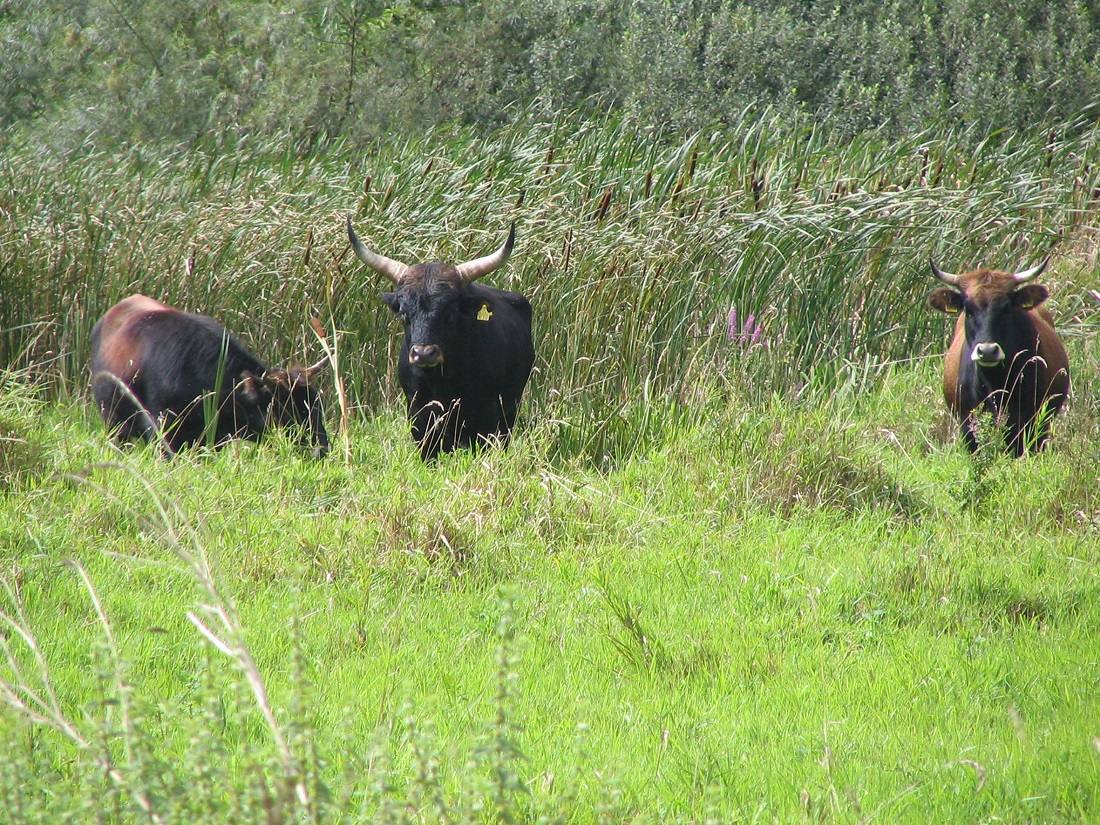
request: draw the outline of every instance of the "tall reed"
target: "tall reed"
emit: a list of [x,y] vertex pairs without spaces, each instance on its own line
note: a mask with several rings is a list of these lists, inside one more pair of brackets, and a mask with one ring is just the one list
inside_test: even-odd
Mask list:
[[938,129],[895,142],[874,134],[837,145],[813,126],[747,116],[735,129],[688,135],[677,145],[625,122],[521,121],[482,141],[455,130],[361,148],[341,143],[302,157],[276,142],[170,151],[142,145],[109,153],[89,149],[63,157],[17,152],[0,161],[0,365],[55,356],[65,382],[81,385],[91,325],[113,302],[135,291],[218,317],[270,362],[313,359],[318,350],[310,319],[339,332],[349,404],[370,408],[397,398],[393,368],[399,328],[377,297],[384,287],[349,255],[342,218],[351,213],[361,236],[376,250],[401,260],[466,259],[494,249],[512,219],[518,220],[517,252],[492,283],[526,292],[535,306],[538,366],[531,390],[535,411],[555,411],[558,399],[612,411],[641,390],[690,398],[698,387],[739,367],[738,335],[730,336],[730,312],[752,321],[769,353],[766,387],[783,391],[832,376],[840,365],[865,359],[901,361],[938,352],[946,335],[943,320],[923,308],[929,255],[956,270],[983,263],[1010,268],[1061,250],[1079,234],[1097,193],[1097,131],[1068,127],[978,141]]

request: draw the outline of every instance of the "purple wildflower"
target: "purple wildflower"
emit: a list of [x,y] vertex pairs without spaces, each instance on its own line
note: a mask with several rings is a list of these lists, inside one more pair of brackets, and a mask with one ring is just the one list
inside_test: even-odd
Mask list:
[[738,314],[735,308],[731,308],[728,317],[728,338],[730,343],[747,349],[760,345],[767,347],[770,345],[770,339],[764,336],[763,325],[758,324],[754,314],[748,314],[743,323],[739,324]]
[[751,343],[751,335],[755,326],[755,314],[749,314],[744,323],[738,340],[738,344],[743,346]]

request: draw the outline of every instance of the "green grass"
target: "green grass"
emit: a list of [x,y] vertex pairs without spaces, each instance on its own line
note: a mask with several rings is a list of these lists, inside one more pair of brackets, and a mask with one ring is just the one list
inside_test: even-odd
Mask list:
[[[676,418],[654,404],[664,431],[632,409],[626,426],[648,444],[601,471],[559,441],[555,414],[529,428],[508,452],[448,457],[436,469],[422,466],[397,412],[386,410],[353,425],[351,463],[306,461],[283,439],[164,462],[147,449],[116,455],[86,406],[47,405],[16,375],[7,386],[4,417],[34,450],[0,508],[5,570],[48,665],[61,708],[93,745],[79,754],[59,734],[4,714],[3,737],[42,820],[110,798],[120,821],[147,821],[134,797],[143,792],[165,821],[221,821],[259,810],[296,821],[692,821],[1090,821],[1100,802],[1099,718],[1090,696],[1097,677],[1097,455],[1077,449],[1095,435],[1096,417],[1085,402],[1070,408],[1047,454],[987,468],[981,505],[964,507],[970,461],[944,434],[933,364],[865,375],[810,402],[731,403],[716,391]],[[218,592],[266,688],[275,722],[267,724],[240,670],[202,638],[187,611],[215,630]],[[290,763],[310,804],[278,796]],[[106,780],[92,757],[103,748],[125,781]],[[89,587],[68,561],[85,570],[108,624],[96,620]],[[282,758],[271,731],[279,730],[292,761]],[[194,571],[212,570],[215,593]]]

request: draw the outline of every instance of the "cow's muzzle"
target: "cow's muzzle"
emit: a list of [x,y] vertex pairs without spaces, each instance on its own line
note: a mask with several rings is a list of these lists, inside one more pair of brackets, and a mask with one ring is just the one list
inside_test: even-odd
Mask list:
[[409,360],[412,365],[424,368],[431,368],[439,366],[444,360],[441,348],[437,345],[431,344],[425,345],[415,345],[409,348]]
[[971,360],[984,367],[991,367],[1000,364],[1005,358],[1004,351],[998,343],[994,342],[983,342],[975,345],[971,354]]

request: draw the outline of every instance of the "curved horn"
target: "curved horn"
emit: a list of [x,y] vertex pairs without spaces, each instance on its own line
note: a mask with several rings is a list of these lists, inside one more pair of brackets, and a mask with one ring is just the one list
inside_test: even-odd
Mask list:
[[356,255],[364,264],[379,274],[386,276],[398,284],[408,269],[408,265],[375,253],[366,248],[353,230],[350,214],[347,218],[347,227],[349,240]]
[[932,272],[936,278],[943,282],[952,286],[959,286],[960,276],[952,273],[941,271],[930,256],[929,262]]
[[326,355],[316,363],[302,370],[306,377],[311,380],[319,372],[329,365],[329,356]]
[[503,265],[510,256],[515,240],[515,222],[513,221],[506,241],[495,253],[460,264],[456,268],[459,274],[468,282],[472,282],[478,278],[493,271]]
[[1023,284],[1039,276],[1044,271],[1050,260],[1049,256],[1035,267],[1013,274],[1013,279],[1016,284]]

